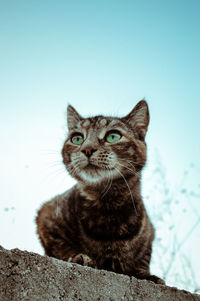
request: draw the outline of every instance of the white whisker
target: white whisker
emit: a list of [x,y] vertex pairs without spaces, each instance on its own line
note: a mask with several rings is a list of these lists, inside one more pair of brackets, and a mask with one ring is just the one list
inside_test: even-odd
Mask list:
[[137,215],[137,211],[134,201],[132,193],[127,181],[126,180],[123,174],[115,167],[115,168],[117,171],[121,176],[124,180],[128,188],[131,198],[134,208],[136,212],[136,216]]
[[120,162],[121,160],[124,161],[125,161],[129,164],[135,169],[135,166],[132,164],[135,164],[142,167],[144,166],[144,164],[140,164],[143,162],[138,163],[140,162],[137,162],[130,160],[119,158]]
[[118,165],[119,165],[125,168],[131,172],[131,173],[137,177],[139,176],[139,172],[137,172],[122,164],[121,165],[118,161]]
[[108,170],[110,177],[109,176],[108,180],[105,190],[104,188],[104,192],[102,196],[101,195],[101,199],[103,199],[103,197],[107,194],[110,189],[112,185],[113,178],[111,172],[109,170],[108,168]]

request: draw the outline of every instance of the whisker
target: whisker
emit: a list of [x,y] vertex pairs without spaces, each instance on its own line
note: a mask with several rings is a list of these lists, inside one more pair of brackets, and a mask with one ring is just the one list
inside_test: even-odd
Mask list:
[[104,188],[104,192],[102,196],[101,195],[101,199],[103,199],[103,197],[107,194],[110,189],[112,185],[113,177],[111,177],[111,173],[109,169],[108,168],[109,175],[110,173],[110,178],[108,178],[108,180],[105,190]]
[[128,188],[131,198],[134,208],[136,212],[136,216],[137,215],[137,211],[134,201],[132,193],[127,181],[126,180],[123,174],[115,167],[115,168],[122,177],[124,180]]
[[122,164],[121,165],[118,161],[118,165],[119,165],[125,168],[131,172],[131,173],[137,177],[139,176],[139,172],[137,172]]
[[59,169],[57,170],[55,170],[50,173],[49,174],[45,176],[46,177],[42,179],[42,182],[45,183],[51,182],[58,178],[58,176],[64,176],[64,175],[66,176],[65,172],[63,170]]
[[61,154],[60,151],[45,150],[40,150],[40,154],[43,156],[59,156],[60,158]]
[[[130,160],[119,158],[119,160],[125,161],[131,165],[135,168],[133,165],[134,164],[138,164],[136,165],[142,166],[145,164],[140,164],[143,162],[138,162]],[[132,164],[130,163],[134,163]]]
[[107,189],[107,187],[108,187],[110,182],[110,178],[108,178],[108,180],[102,192],[102,194],[101,198],[103,198],[104,194],[104,193]]
[[58,166],[63,167],[63,165],[62,161],[56,161],[51,163],[47,162],[46,165],[49,165],[47,167],[53,168]]
[[74,176],[74,175],[79,173],[79,167],[78,166],[79,162],[75,162],[75,159],[72,166],[72,163],[69,167],[70,171],[72,176]]

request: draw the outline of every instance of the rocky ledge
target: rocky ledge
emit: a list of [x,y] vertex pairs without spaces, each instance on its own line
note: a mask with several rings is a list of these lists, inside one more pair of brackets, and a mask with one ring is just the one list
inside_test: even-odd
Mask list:
[[143,280],[138,280],[132,277],[125,276],[102,270],[97,270],[87,267],[83,267],[77,264],[69,263],[45,256],[17,249],[9,250],[0,247],[0,300],[5,301],[31,300],[36,301],[54,301],[61,300],[72,301],[76,300],[83,301],[88,301],[92,300],[99,301],[118,301],[123,300],[146,301],[144,300],[153,301],[159,300],[166,301],[171,301],[175,300],[185,301],[187,300],[200,301],[200,296],[196,295],[170,287],[162,285],[157,285],[149,281]]

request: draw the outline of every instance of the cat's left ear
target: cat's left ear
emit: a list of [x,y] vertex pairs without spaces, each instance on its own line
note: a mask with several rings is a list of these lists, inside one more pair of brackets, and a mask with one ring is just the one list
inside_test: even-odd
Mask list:
[[145,100],[141,100],[128,115],[123,118],[124,119],[130,124],[136,134],[138,139],[143,140],[145,139],[145,136],[148,128],[149,120],[149,111],[147,102]]
[[67,117],[68,129],[70,130],[74,128],[77,124],[79,121],[83,120],[83,119],[75,109],[70,105],[68,105],[67,112]]

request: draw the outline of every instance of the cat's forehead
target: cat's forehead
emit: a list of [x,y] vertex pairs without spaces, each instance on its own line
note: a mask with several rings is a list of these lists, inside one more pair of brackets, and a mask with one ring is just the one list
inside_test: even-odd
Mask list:
[[83,128],[87,130],[91,128],[95,130],[99,130],[107,128],[117,128],[117,127],[121,128],[125,128],[125,124],[119,119],[121,118],[114,117],[116,118],[111,117],[97,116],[94,117],[86,118],[78,122],[79,123],[75,126],[78,128]]

